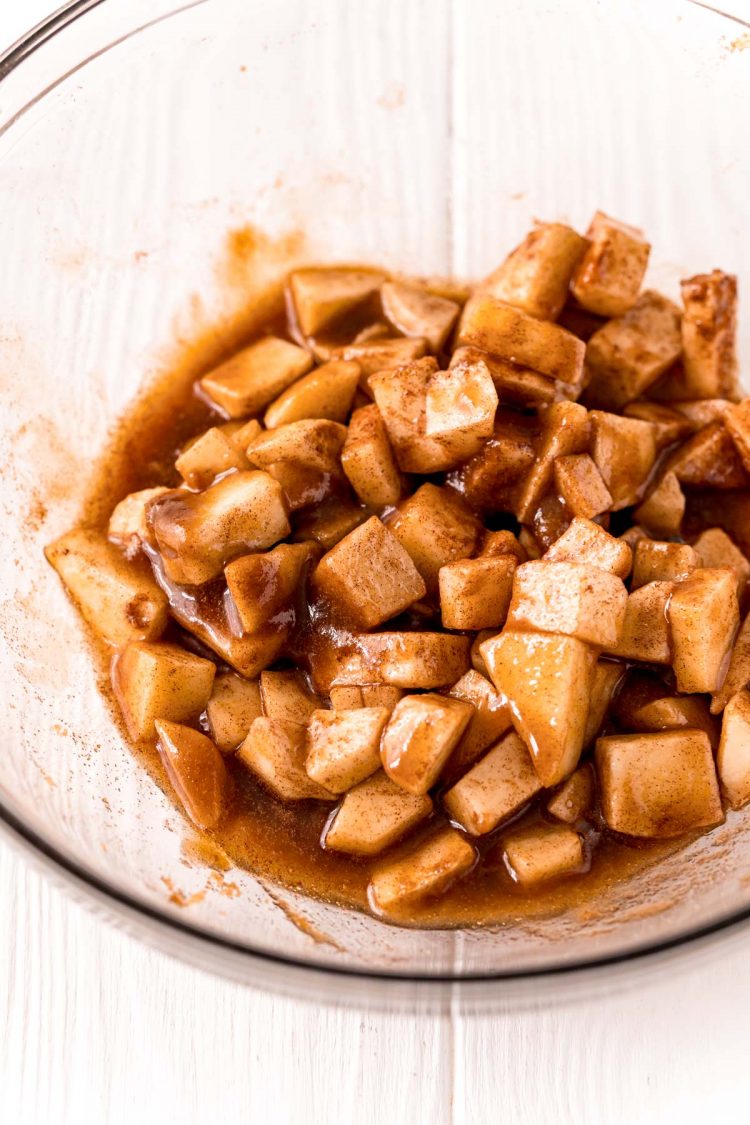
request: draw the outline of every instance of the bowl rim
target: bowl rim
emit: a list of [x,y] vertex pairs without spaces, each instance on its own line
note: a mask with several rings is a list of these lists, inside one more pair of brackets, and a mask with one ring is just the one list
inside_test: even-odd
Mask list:
[[[350,990],[351,981],[367,982],[376,992],[376,1004],[388,1001],[388,991],[404,1000],[403,985],[425,990],[428,1000],[447,996],[446,989],[458,986],[468,994],[489,984],[548,987],[554,980],[558,985],[585,977],[593,979],[616,966],[621,970],[644,966],[653,967],[667,958],[699,951],[720,934],[725,941],[733,934],[746,934],[750,924],[750,906],[657,942],[634,946],[622,952],[527,969],[453,974],[428,974],[417,971],[382,971],[338,965],[255,948],[197,927],[120,891],[61,852],[25,824],[0,800],[0,838],[93,913],[102,912],[108,921],[124,923],[127,930],[140,939],[188,963],[238,981],[294,995],[298,999],[361,1003],[362,997]],[[0,84],[38,50],[85,15],[113,0],[69,0],[0,53]],[[749,22],[699,0],[683,1],[748,29]],[[201,0],[178,3],[175,9],[160,19],[205,2]],[[301,996],[297,986],[303,978],[309,987]],[[495,990],[484,1000],[489,1004],[501,994]],[[13,125],[19,115],[14,115],[0,131]],[[42,98],[51,85],[37,94]],[[410,1002],[416,994],[407,993]]]

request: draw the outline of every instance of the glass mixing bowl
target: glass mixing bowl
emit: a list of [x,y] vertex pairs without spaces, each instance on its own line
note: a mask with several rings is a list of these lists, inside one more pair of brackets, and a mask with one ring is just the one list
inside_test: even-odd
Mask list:
[[[481,1005],[536,1000],[630,978],[626,969],[660,966],[664,957],[744,937],[750,902],[750,813],[730,814],[725,825],[632,880],[612,887],[584,909],[483,930],[421,932],[399,928],[266,884],[237,869],[220,876],[204,864],[187,825],[130,754],[109,717],[80,624],[42,553],[43,545],[76,522],[91,470],[119,415],[141,386],[169,370],[184,379],[242,341],[259,296],[292,264],[305,260],[366,260],[417,273],[477,277],[495,265],[536,216],[584,225],[597,207],[644,227],[654,244],[650,283],[675,296],[679,277],[716,266],[738,273],[743,292],[750,290],[750,148],[742,140],[750,104],[748,36],[738,22],[688,2],[545,0],[283,0],[83,0],[59,12],[0,59],[0,417],[2,548],[0,683],[6,724],[0,761],[0,813],[6,834],[75,892],[147,939],[206,968],[301,996],[363,1003],[448,1001],[456,990]],[[750,315],[741,319],[741,354],[750,355]]]

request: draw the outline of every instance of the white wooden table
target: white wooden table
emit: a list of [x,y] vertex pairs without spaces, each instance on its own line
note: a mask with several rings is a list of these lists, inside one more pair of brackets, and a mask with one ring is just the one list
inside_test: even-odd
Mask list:
[[[150,950],[88,915],[0,844],[0,1120],[11,1125],[79,1125],[177,1121],[184,1125],[241,1120],[266,1125],[387,1122],[391,1125],[504,1122],[592,1125],[688,1125],[713,1120],[726,1124],[750,1121],[750,946],[715,955],[694,969],[605,1000],[511,1016],[467,1016],[457,1007],[447,1016],[364,1015],[280,1000],[201,974]],[[0,7],[0,43],[8,43],[49,10],[49,0],[5,0]]]

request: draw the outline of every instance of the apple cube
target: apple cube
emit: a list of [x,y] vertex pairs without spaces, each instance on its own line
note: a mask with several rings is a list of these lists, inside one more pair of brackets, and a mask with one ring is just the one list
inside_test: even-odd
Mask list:
[[354,309],[376,293],[385,278],[384,274],[376,270],[320,267],[308,267],[293,271],[288,280],[296,319],[303,336],[313,336]]
[[566,506],[574,516],[590,519],[608,510],[612,502],[612,498],[592,458],[587,453],[562,456],[554,460],[554,478],[557,489]]
[[489,674],[498,691],[508,699],[516,729],[530,750],[538,777],[544,786],[555,785],[575,769],[582,751],[596,659],[594,651],[586,644],[571,636],[507,631],[484,642],[481,649]]
[[368,890],[369,901],[374,910],[386,914],[410,907],[428,897],[444,893],[460,878],[471,870],[477,859],[476,851],[463,835],[451,828],[443,828],[403,858],[381,864],[372,875]]
[[368,520],[370,513],[352,501],[332,496],[297,518],[293,538],[300,542],[314,542],[324,551],[329,551],[345,537]]
[[512,251],[501,265],[480,284],[480,290],[523,311],[536,318],[553,321],[557,319],[563,307],[572,275],[586,249],[586,241],[570,227],[560,223],[537,223],[519,246]]
[[504,697],[497,692],[486,676],[473,669],[465,674],[448,692],[451,697],[471,704],[474,708],[468,726],[445,766],[442,777],[448,783],[455,781],[477,760],[486,749],[501,738],[512,726],[510,707]]
[[436,360],[430,356],[398,367],[378,371],[369,378],[370,388],[385,425],[399,468],[406,472],[433,473],[453,467],[459,460],[440,438],[426,435],[426,406],[428,385],[438,369]]
[[591,763],[586,763],[581,766],[567,779],[547,802],[547,812],[558,820],[572,825],[581,820],[594,804],[596,786],[594,771]]
[[280,671],[264,670],[260,676],[259,686],[263,715],[272,720],[306,725],[312,716],[320,707],[320,700],[310,688],[307,678],[303,672],[297,669]]
[[225,476],[203,492],[195,494],[173,490],[149,504],[149,515],[167,576],[174,582],[189,585],[202,584],[218,576],[230,560],[241,554],[270,547],[288,534],[290,529],[281,486],[266,473],[257,471],[239,471]]
[[650,291],[645,293],[623,314],[610,320],[589,338],[586,350],[586,367],[591,379],[586,391],[587,402],[603,409],[616,411],[637,398],[676,362],[681,353],[680,309],[660,294]]
[[357,362],[360,367],[360,387],[364,390],[368,390],[370,377],[376,373],[406,365],[425,357],[427,349],[426,340],[420,338],[392,337],[378,338],[358,341],[333,350],[328,358],[333,359],[341,359]]
[[472,365],[452,366],[448,371],[436,371],[429,381],[426,390],[424,423],[426,436],[442,443],[453,463],[464,461],[476,454],[493,433],[495,417],[498,404],[498,395],[486,364],[481,361]]
[[216,477],[233,469],[249,469],[250,465],[244,453],[237,446],[230,436],[217,427],[212,427],[188,444],[175,461],[175,467],[190,488],[202,489],[211,484]]
[[160,719],[177,722],[194,720],[204,711],[211,695],[216,669],[212,661],[199,657],[173,644],[161,643],[133,642],[123,649],[112,664],[112,686],[130,735],[136,741],[153,735],[155,720]]
[[450,563],[441,568],[438,574],[442,622],[445,629],[476,630],[503,626],[511,598],[516,559],[510,555],[496,557],[471,559]]
[[157,747],[163,766],[179,800],[192,822],[199,828],[208,829],[216,825],[223,815],[228,780],[225,765],[221,755],[212,741],[205,735],[189,727],[159,718],[155,724],[158,739]]
[[542,789],[526,745],[515,732],[510,732],[484,755],[444,796],[443,803],[449,817],[473,836],[480,836],[493,831],[499,824],[519,811]]
[[249,633],[257,632],[291,602],[299,584],[304,569],[311,557],[311,550],[308,544],[280,544],[269,552],[244,555],[226,566],[225,577],[243,630]]
[[314,585],[331,603],[337,612],[360,628],[373,628],[401,612],[426,594],[426,586],[408,552],[396,536],[375,516],[348,534],[320,560],[313,577]]
[[724,416],[724,424],[735,446],[746,472],[750,472],[750,398],[746,398],[734,405],[730,405]]
[[623,664],[610,660],[602,659],[597,661],[593,673],[589,703],[589,707],[584,736],[584,748],[592,743],[601,730],[610,708],[616,690],[625,673],[625,668]]
[[544,411],[542,422],[543,428],[535,462],[524,483],[520,493],[516,513],[520,522],[528,522],[552,483],[555,462],[558,457],[584,452],[588,447],[590,436],[588,413],[584,407],[572,402],[562,401],[553,404]]
[[624,407],[623,414],[627,417],[650,423],[655,427],[655,440],[659,450],[683,440],[694,432],[694,425],[675,408],[645,400],[635,400]]
[[460,346],[453,351],[449,368],[482,362],[487,366],[500,401],[505,404],[526,408],[536,408],[556,401],[564,391],[566,397],[575,398],[578,390],[522,365],[492,355],[483,349],[471,346]]
[[246,737],[254,719],[262,715],[259,680],[247,680],[233,673],[223,673],[215,678],[211,695],[206,705],[206,714],[211,738],[221,753],[232,753]]
[[426,793],[437,781],[445,764],[467,727],[473,713],[473,706],[465,701],[429,693],[404,697],[394,708],[382,738],[381,755],[384,770],[392,780],[407,791],[415,794]]
[[750,561],[722,529],[717,527],[704,530],[694,543],[694,549],[700,566],[707,568],[716,568],[729,567],[734,571],[737,578],[738,598],[741,599],[750,580]]
[[347,792],[325,831],[322,843],[326,849],[353,855],[373,856],[388,848],[431,814],[434,805],[429,795],[412,795],[393,783],[383,772],[379,771]]
[[331,706],[335,709],[348,709],[360,707],[385,707],[390,713],[404,694],[402,689],[388,685],[372,684],[374,685],[331,687],[330,698]]
[[714,269],[710,274],[697,275],[682,282],[681,287],[684,310],[682,322],[682,343],[686,393],[685,398],[733,397],[736,391],[738,371],[736,347],[737,278]]
[[466,636],[427,631],[421,632],[386,632],[356,635],[353,640],[354,652],[343,666],[339,668],[334,678],[336,684],[369,682],[390,685],[409,690],[429,690],[448,686],[456,682],[469,668],[470,639]]
[[516,559],[517,563],[522,563],[528,560],[524,549],[515,535],[506,529],[496,531],[485,531],[478,557],[487,558],[506,557],[510,556]]
[[623,659],[659,664],[672,664],[671,632],[667,611],[675,586],[674,582],[650,582],[632,591],[628,597],[624,621],[617,643],[607,649],[608,654]]
[[612,536],[599,525],[588,520],[576,517],[566,532],[554,542],[544,555],[544,562],[571,562],[606,571],[622,579],[627,578],[631,569],[633,556],[631,546],[625,541]]
[[571,287],[574,296],[582,308],[605,317],[617,317],[624,313],[635,303],[648,263],[650,245],[645,239],[642,231],[612,218],[601,212],[596,212],[586,234],[587,246],[573,277]]
[[248,458],[261,469],[280,462],[291,462],[324,473],[336,474],[340,472],[340,456],[347,434],[346,426],[324,419],[309,418],[276,427],[261,434],[248,449]]
[[674,472],[666,472],[656,486],[634,512],[634,518],[656,535],[669,536],[679,534],[686,507],[686,499],[679,482]]
[[57,572],[71,598],[90,627],[108,643],[118,646],[137,640],[154,640],[160,636],[167,624],[167,598],[155,581],[151,569],[144,559],[127,561],[123,554],[99,532],[91,529],[79,528],[65,534],[45,549],[46,558]]
[[694,488],[705,487],[716,489],[738,489],[748,487],[748,477],[736,446],[724,422],[716,421],[705,426],[679,448],[668,460],[665,468],[675,474],[681,483]]
[[679,692],[715,692],[721,685],[727,670],[732,648],[739,625],[739,610],[734,572],[728,568],[706,569],[697,570],[687,579],[676,586],[670,602],[668,613],[671,627],[674,656],[673,664]]
[[108,529],[109,539],[125,550],[126,557],[130,558],[140,549],[142,544],[156,546],[152,530],[147,521],[146,514],[149,503],[170,491],[167,487],[160,486],[129,494],[116,505],[110,517]]
[[634,837],[663,838],[678,836],[698,828],[714,826],[724,820],[710,740],[704,731],[685,730],[645,734],[618,735],[599,739],[596,745],[596,764],[601,794],[601,807],[607,825],[614,831]]
[[468,558],[474,553],[479,537],[481,525],[458,494],[447,488],[442,488],[430,483],[425,483],[399,505],[388,521],[388,527],[408,553],[427,586],[428,591],[434,592],[438,589],[440,568],[451,562]]
[[306,753],[305,728],[297,723],[262,716],[254,720],[246,737],[237,752],[236,758],[256,775],[277,798],[287,801],[310,799],[325,800],[335,800],[335,796],[308,776],[305,767]]
[[308,419],[324,419],[339,423],[346,422],[360,378],[360,366],[354,361],[337,360],[324,364],[299,379],[284,391],[267,409],[264,418],[265,426],[270,429]]
[[552,562],[542,560],[523,563],[515,572],[512,597],[508,614],[508,628],[516,630],[565,634],[601,647],[616,645],[623,625],[628,597],[623,581],[615,575],[601,569],[569,562]]
[[702,565],[696,551],[687,544],[641,539],[635,547],[633,573],[631,588],[634,590],[652,581],[680,582],[687,578],[695,569]]
[[278,337],[268,336],[242,350],[200,380],[200,387],[205,395],[231,418],[238,418],[258,413],[292,383],[312,368],[313,358],[308,351]]
[[585,855],[581,838],[573,828],[562,825],[541,825],[518,830],[503,839],[504,860],[511,877],[522,887],[531,888],[555,878],[583,872],[585,868]]
[[388,281],[383,284],[380,291],[383,311],[393,326],[405,336],[425,339],[431,351],[436,353],[441,350],[459,315],[460,307],[456,302],[434,294],[423,288],[395,281]]
[[738,809],[750,801],[750,692],[742,689],[728,703],[723,714],[721,736],[717,759],[717,767],[723,793],[730,807]]
[[711,714],[718,714],[726,707],[731,698],[750,683],[750,613],[743,621],[738,633],[731,655],[727,672],[722,684],[713,695],[711,706]]
[[307,748],[306,771],[311,778],[333,793],[342,793],[363,781],[381,768],[380,743],[382,733],[390,716],[389,710],[382,707],[361,707],[348,710],[317,710],[311,715],[307,732]]
[[654,426],[650,423],[593,409],[590,414],[593,431],[591,454],[612,497],[611,511],[618,511],[637,502],[655,463],[657,450]]
[[676,695],[664,682],[640,673],[631,672],[617,698],[615,712],[618,722],[625,728],[634,732],[648,732],[689,728],[705,731],[714,749],[718,744],[717,722],[711,716],[706,698],[698,695]]
[[514,511],[517,505],[518,494],[528,471],[535,461],[535,448],[538,435],[536,419],[532,419],[501,407],[497,412],[493,434],[481,450],[460,469],[462,490],[471,506],[489,511]]
[[469,300],[464,308],[458,329],[457,344],[479,347],[497,357],[531,369],[540,374],[576,387],[582,380],[585,346],[582,341],[554,323],[537,319],[479,289]]
[[341,455],[341,464],[345,474],[362,503],[374,509],[380,509],[398,504],[403,492],[403,479],[396,463],[383,419],[376,404],[357,409],[351,416],[346,440]]

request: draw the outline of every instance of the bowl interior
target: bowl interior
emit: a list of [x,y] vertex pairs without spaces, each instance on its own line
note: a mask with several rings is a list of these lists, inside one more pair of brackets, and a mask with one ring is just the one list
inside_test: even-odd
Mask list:
[[[679,277],[718,266],[739,274],[741,290],[750,289],[750,229],[745,221],[750,154],[740,128],[750,109],[749,55],[732,48],[736,25],[691,3],[495,0],[321,1],[209,0],[185,6],[136,1],[93,7],[5,74],[0,103],[0,226],[4,266],[0,274],[0,501],[3,517],[0,682],[6,727],[0,766],[0,801],[6,816],[80,872],[196,932],[217,936],[242,948],[353,970],[426,976],[492,976],[581,964],[668,942],[749,908],[750,817],[735,815],[720,829],[581,909],[484,931],[416,933],[269,886],[240,870],[217,874],[201,858],[188,827],[125,747],[97,687],[91,654],[75,613],[42,556],[43,545],[77,521],[92,469],[118,417],[144,384],[190,378],[248,335],[259,301],[293,263],[315,260],[364,260],[415,273],[475,277],[492,268],[538,216],[584,227],[597,207],[645,228],[654,244],[648,283],[676,297]],[[741,356],[750,358],[750,316],[741,314]]]

